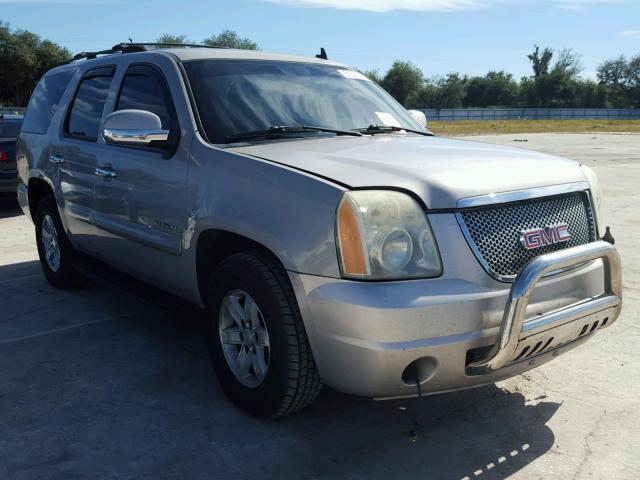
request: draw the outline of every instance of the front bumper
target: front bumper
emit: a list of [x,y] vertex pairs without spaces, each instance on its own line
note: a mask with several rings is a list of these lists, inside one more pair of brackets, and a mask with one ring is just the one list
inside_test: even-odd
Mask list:
[[[526,266],[512,285],[496,282],[485,284],[454,278],[445,278],[415,281],[365,283],[290,273],[321,378],[328,385],[346,393],[381,398],[408,396],[416,394],[415,377],[419,378],[423,392],[429,394],[473,387],[502,380],[544,363],[586,341],[596,330],[610,326],[619,316],[622,295],[619,258],[614,247],[604,241],[589,244],[537,257]],[[542,278],[546,273],[583,265],[553,277]]]

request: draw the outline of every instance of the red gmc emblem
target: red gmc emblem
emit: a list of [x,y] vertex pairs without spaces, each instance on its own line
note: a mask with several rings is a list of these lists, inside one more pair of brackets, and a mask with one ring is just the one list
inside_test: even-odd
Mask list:
[[566,223],[561,223],[542,228],[535,228],[521,231],[521,241],[524,247],[528,250],[540,248],[549,245],[551,245],[568,241],[571,237]]

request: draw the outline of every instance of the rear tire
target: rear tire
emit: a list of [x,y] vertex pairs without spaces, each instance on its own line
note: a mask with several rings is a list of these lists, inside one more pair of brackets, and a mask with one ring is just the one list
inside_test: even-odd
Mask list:
[[68,238],[60,219],[54,195],[47,195],[39,201],[37,205],[34,220],[37,245],[41,266],[44,274],[49,283],[60,289],[70,289],[82,287],[86,284],[86,278],[79,273],[73,265],[74,260],[77,255]]
[[[207,314],[208,342],[212,363],[224,391],[237,406],[257,417],[278,417],[300,410],[315,400],[322,386],[315,364],[293,290],[284,270],[272,255],[262,250],[231,255],[214,270],[205,297]],[[253,322],[243,319],[253,317]],[[247,364],[254,365],[247,369]]]

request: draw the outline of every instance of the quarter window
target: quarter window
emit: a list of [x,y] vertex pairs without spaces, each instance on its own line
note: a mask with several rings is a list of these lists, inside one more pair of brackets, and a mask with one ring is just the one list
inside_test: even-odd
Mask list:
[[98,136],[99,128],[105,103],[113,77],[114,69],[109,68],[89,72],[81,81],[68,118],[66,133],[73,136],[95,141]]
[[143,65],[135,65],[130,67],[124,77],[116,108],[116,110],[133,109],[143,110],[151,112],[157,115],[160,119],[162,124],[162,128],[168,130],[172,127],[173,108],[163,77],[155,68]]
[[43,134],[47,132],[50,123],[58,107],[60,100],[68,85],[75,71],[64,72],[45,76],[39,82],[30,100],[24,120],[22,130],[29,133]]

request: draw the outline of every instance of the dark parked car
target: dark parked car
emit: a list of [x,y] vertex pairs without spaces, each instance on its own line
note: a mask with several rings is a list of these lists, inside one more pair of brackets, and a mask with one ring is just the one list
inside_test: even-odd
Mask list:
[[16,143],[19,135],[23,117],[20,115],[4,115],[0,114],[0,194],[15,194],[18,181],[16,166]]

